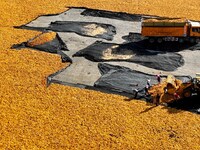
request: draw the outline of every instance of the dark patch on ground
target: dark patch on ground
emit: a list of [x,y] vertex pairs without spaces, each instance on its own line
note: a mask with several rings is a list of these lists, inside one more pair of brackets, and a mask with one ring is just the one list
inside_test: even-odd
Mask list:
[[200,43],[195,43],[197,44],[193,44],[187,49],[192,50],[200,50]]
[[186,49],[189,50],[200,50],[200,43],[194,43],[186,42],[182,43],[176,42],[168,42],[156,43],[158,42],[153,43],[149,43],[149,42],[146,37],[144,37],[139,33],[134,33],[130,32],[129,35],[121,37],[125,40],[126,40],[126,44],[128,42],[133,42],[137,44],[137,46],[141,48],[142,49],[148,49],[158,51],[176,52],[178,52]]
[[35,27],[24,25],[20,25],[22,26],[14,26],[14,28],[20,29],[33,30],[44,32],[48,32],[48,27]]
[[100,38],[108,40],[112,40],[114,35],[116,34],[116,29],[114,26],[107,24],[98,23],[94,22],[84,22],[66,21],[54,21],[56,22],[51,22],[51,24],[47,27],[30,27],[25,25],[18,27],[17,28],[33,30],[37,30],[42,31],[49,30],[57,32],[73,32],[79,35],[90,37]]
[[125,36],[122,37],[122,39],[126,40],[128,42],[137,42],[147,39],[144,37],[140,35],[142,34],[138,33],[134,33],[130,32],[129,35]]
[[147,49],[158,51],[174,52],[178,52],[184,50],[199,50],[200,48],[200,44],[198,43],[192,43],[186,42],[182,43],[176,42],[170,42],[154,43],[149,43],[149,41],[147,40],[140,40],[142,41],[138,41],[137,44],[139,46],[142,48]]
[[139,21],[137,22],[141,21],[142,15],[136,14],[131,14],[120,12],[113,12],[109,11],[97,10],[91,9],[87,9],[80,14],[86,16],[101,17],[115,19],[127,21]]
[[57,55],[58,53],[61,57],[62,63],[70,62],[71,64],[73,62],[71,58],[60,50],[58,50]]
[[196,113],[200,114],[200,96],[198,95],[194,95],[196,96],[193,96],[189,98],[182,99],[177,101],[175,101],[172,103],[168,104],[168,107],[170,107],[178,109],[185,110]]
[[77,57],[83,56],[88,59],[94,61],[100,62],[105,61],[125,61],[132,62],[148,67],[161,70],[168,71],[173,71],[180,67],[184,64],[184,61],[181,55],[176,53],[171,52],[157,51],[152,51],[139,46],[138,47],[138,43],[132,42],[133,43],[121,44],[108,43],[97,41],[91,45],[79,51],[75,54],[72,56],[79,56]]

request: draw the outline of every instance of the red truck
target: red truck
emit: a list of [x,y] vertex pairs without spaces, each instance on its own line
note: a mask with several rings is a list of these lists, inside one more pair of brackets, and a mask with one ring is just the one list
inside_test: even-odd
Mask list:
[[181,43],[185,42],[183,41],[188,41],[192,43],[196,43],[200,42],[200,22],[192,21],[184,19],[146,19],[142,21],[142,30],[141,32],[142,36],[146,37],[148,38],[150,43],[156,42],[160,43],[163,41],[178,41]]

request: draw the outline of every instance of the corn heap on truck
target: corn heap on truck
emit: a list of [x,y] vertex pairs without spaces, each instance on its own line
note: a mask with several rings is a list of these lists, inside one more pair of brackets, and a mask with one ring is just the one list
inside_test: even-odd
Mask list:
[[182,82],[181,80],[177,79],[172,75],[168,75],[167,78],[162,81],[162,82],[152,86],[149,90],[149,94],[150,94],[152,98],[152,102],[157,104],[166,103],[171,103],[171,102],[185,98],[188,98],[192,96],[192,94],[199,95],[200,95],[200,74],[196,74],[196,77],[186,82]]
[[148,38],[150,43],[154,43],[155,42],[160,43],[164,41],[178,41],[181,43],[188,41],[192,43],[196,43],[200,42],[200,22],[197,22],[184,19],[144,19],[142,22],[142,30],[141,32],[142,36],[146,37]]

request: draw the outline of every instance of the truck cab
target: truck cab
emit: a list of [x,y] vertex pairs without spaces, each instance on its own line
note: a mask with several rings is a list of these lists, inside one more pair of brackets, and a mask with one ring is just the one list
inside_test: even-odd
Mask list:
[[200,42],[200,22],[189,21],[190,27],[190,34],[191,40],[193,37],[195,43],[196,41],[197,43]]

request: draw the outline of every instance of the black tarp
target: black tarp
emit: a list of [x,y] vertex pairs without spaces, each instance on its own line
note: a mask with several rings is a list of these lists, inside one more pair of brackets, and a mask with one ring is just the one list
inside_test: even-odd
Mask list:
[[[179,67],[183,66],[184,62],[184,61],[181,55],[177,53],[172,52],[156,51],[145,49],[136,43],[132,42],[132,43],[123,44],[107,43],[99,41],[97,41],[91,45],[79,51],[72,56],[74,57],[79,56],[77,57],[83,56],[88,59],[94,61],[100,62],[107,61],[125,61],[132,62],[148,67],[160,70],[169,71],[173,71],[177,69]],[[109,56],[105,53],[110,52]],[[128,58],[122,59],[123,56]],[[128,54],[129,55],[131,56],[129,58]],[[108,57],[112,56],[111,57],[111,58]]]
[[[158,83],[156,77],[156,75],[147,74],[134,70],[129,69],[129,68],[118,66],[116,66],[104,63],[99,63],[98,66],[100,72],[102,76],[95,82],[94,86],[96,90],[100,89],[102,91],[106,91],[120,94],[121,95],[126,95],[131,98],[127,100],[138,99],[146,101],[151,102],[151,97],[145,95],[144,87],[147,85],[147,80],[151,79],[150,80],[150,85],[156,84]],[[179,100],[168,104],[168,107],[176,108],[178,109],[185,110],[196,113],[200,113],[200,96],[194,95],[192,97]],[[187,82],[192,80],[193,79],[189,76],[174,76],[178,79],[182,80],[183,82]],[[135,97],[135,89],[139,90],[137,97]],[[163,79],[167,77],[166,75],[161,75],[162,80]]]
[[39,37],[43,35],[41,34],[44,34],[48,32],[43,32],[45,33],[42,33],[31,39],[26,42],[24,42],[20,44],[15,44],[10,48],[20,49],[26,47],[35,49],[46,52],[53,53],[57,53],[59,50],[68,51],[67,45],[65,44],[59,36],[60,35],[56,34],[55,38],[50,41],[44,43],[39,45],[30,46],[28,43],[34,40],[34,39]]
[[28,43],[36,38],[37,38],[43,34],[47,33],[46,32],[42,33],[35,37],[31,39],[26,42],[24,42],[20,44],[15,44],[10,48],[17,49],[25,48],[25,47],[34,49],[50,53],[59,54],[61,57],[61,59],[63,63],[66,62],[71,62],[72,64],[72,59],[63,52],[61,51],[68,51],[67,45],[65,44],[59,36],[60,35],[56,34],[55,38],[50,41],[44,43],[39,45],[32,46],[31,47]]
[[[145,73],[130,69],[125,67],[112,65],[104,63],[99,63],[98,66],[100,72],[102,76],[94,83],[94,86],[100,88],[121,93],[133,94],[134,96],[134,89],[138,89],[141,97],[144,97],[144,88],[147,84],[147,80],[151,79],[150,80],[150,84],[157,84],[158,82],[156,76],[156,75],[147,74]],[[189,76],[174,76],[177,78],[185,82],[191,80],[191,77]],[[161,78],[165,78],[168,76],[164,75],[161,75]]]
[[115,19],[129,21],[139,21],[137,22],[141,21],[142,15],[136,14],[130,14],[123,12],[113,12],[109,11],[97,10],[91,9],[87,9],[80,14],[86,16],[101,17]]
[[[54,21],[56,22],[51,22],[50,26],[47,28],[53,31],[60,32],[74,32],[81,35],[85,36],[101,38],[108,40],[112,40],[114,35],[116,34],[116,30],[114,26],[112,25],[99,23],[93,22],[84,22],[66,21]],[[100,32],[97,30],[105,30],[102,32]],[[98,34],[94,34],[94,36],[92,33],[96,33]],[[89,32],[93,32],[91,33]],[[99,32],[99,35],[98,33]]]
[[17,28],[33,30],[45,31],[49,30],[57,32],[73,32],[79,35],[84,36],[98,38],[100,38],[108,40],[112,40],[114,35],[116,34],[116,29],[113,25],[107,24],[98,23],[94,22],[87,22],[69,21],[54,21],[56,22],[51,22],[51,24],[47,27],[34,27],[23,25]]

